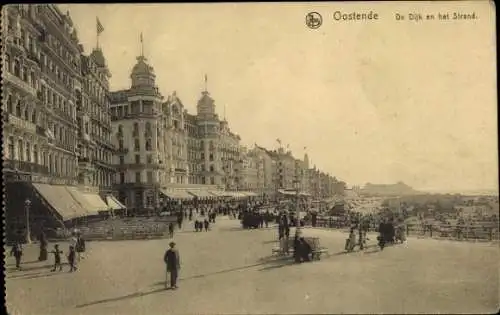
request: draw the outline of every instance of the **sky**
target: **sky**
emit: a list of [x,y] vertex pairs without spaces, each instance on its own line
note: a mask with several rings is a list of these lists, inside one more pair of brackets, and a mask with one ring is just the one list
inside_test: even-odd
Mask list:
[[[226,117],[232,129],[242,137],[242,143],[249,146],[256,144],[272,149],[278,148],[277,138],[300,158],[307,152],[312,164],[351,185],[363,185],[367,182],[385,184],[401,181],[420,190],[458,190],[498,189],[496,68],[494,7],[489,2],[421,3],[323,3],[309,4],[293,3],[201,4],[114,4],[100,5],[88,4],[58,5],[63,12],[69,10],[87,54],[96,46],[96,16],[105,28],[99,41],[111,73],[111,90],[124,89],[130,87],[130,72],[141,50],[139,33],[143,33],[145,55],[157,74],[157,85],[165,97],[175,91],[190,112],[194,113],[204,85],[204,74],[208,76],[208,89],[214,99],[219,117]],[[334,21],[333,12],[367,12],[371,10],[380,16],[377,21]],[[476,13],[476,20],[438,21],[438,13]],[[323,24],[317,30],[306,27],[305,15],[313,11],[322,14]],[[419,22],[407,20],[410,13],[435,14],[436,20]],[[395,21],[395,12],[407,16],[406,21]]]

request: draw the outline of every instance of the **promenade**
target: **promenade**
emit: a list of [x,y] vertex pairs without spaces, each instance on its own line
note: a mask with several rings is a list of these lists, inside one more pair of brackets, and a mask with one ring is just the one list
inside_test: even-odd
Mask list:
[[[51,260],[36,263],[37,247],[26,248],[24,270],[13,271],[13,258],[8,258],[6,286],[8,312],[13,315],[22,314],[210,314],[371,313],[474,313],[493,312],[498,308],[499,260],[498,245],[493,243],[468,243],[439,240],[410,238],[407,249],[402,246],[390,247],[380,252],[373,246],[365,251],[346,254],[342,251],[346,234],[342,232],[308,228],[303,231],[306,236],[320,236],[322,245],[329,249],[330,256],[315,262],[296,265],[270,256],[277,234],[275,229],[241,230],[238,220],[219,218],[212,231],[194,233],[191,225],[176,234],[174,238],[180,251],[182,267],[178,291],[164,290],[165,275],[163,256],[170,240],[89,242],[87,257],[80,263],[78,272],[69,273],[66,265],[63,272],[49,272]],[[67,250],[67,244],[60,244],[63,250]],[[371,237],[369,243],[374,244],[375,238]]]

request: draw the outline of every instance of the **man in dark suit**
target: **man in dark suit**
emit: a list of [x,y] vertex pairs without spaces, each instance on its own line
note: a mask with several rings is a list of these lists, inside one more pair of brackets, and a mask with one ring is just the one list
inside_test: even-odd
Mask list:
[[180,269],[180,258],[178,250],[175,247],[175,242],[170,242],[170,247],[166,252],[164,256],[164,261],[166,265],[166,283],[165,285],[168,289],[168,276],[170,273],[170,287],[173,289],[177,289],[177,282],[178,272]]

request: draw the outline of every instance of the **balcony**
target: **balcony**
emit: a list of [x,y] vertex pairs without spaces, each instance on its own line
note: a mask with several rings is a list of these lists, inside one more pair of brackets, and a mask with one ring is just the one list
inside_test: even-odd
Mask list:
[[15,86],[21,90],[26,94],[34,98],[37,98],[37,90],[30,85],[30,84],[22,80],[16,76],[8,72],[4,72],[3,74],[3,78],[6,82],[10,83]]
[[55,146],[59,148],[63,149],[70,152],[74,152],[74,146],[63,142],[64,141],[59,140],[55,140],[57,141],[54,141]]
[[34,134],[38,133],[37,132],[37,125],[28,121],[15,116],[14,115],[9,113],[7,117],[7,123],[16,128],[30,132]]
[[124,147],[119,147],[116,152],[119,154],[127,154],[129,151],[129,149]]
[[38,174],[46,175],[50,174],[47,166],[45,166],[30,162],[14,160],[9,159],[5,159],[4,162],[4,168],[7,169],[14,170],[22,172]]

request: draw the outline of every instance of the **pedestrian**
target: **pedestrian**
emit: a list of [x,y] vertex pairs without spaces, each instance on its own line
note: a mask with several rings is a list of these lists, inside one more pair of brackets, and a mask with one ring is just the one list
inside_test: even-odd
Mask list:
[[183,219],[182,214],[181,212],[178,216],[177,221],[179,230],[180,229],[182,228],[182,223]]
[[[165,288],[168,289],[169,287],[173,289],[177,289],[177,281],[178,273],[180,269],[180,256],[178,251],[175,247],[175,242],[170,242],[169,244],[170,248],[166,252],[164,256],[164,261],[166,265],[166,275]],[[170,281],[170,286],[168,285]]]
[[209,226],[210,224],[208,220],[206,218],[204,221],[204,225],[205,231],[208,231],[209,230]]
[[195,228],[195,231],[198,232],[199,230],[199,224],[198,220],[195,220],[194,224]]
[[45,234],[42,229],[40,236],[40,250],[38,259],[39,261],[43,261],[47,260],[47,249],[48,243]]
[[189,213],[189,221],[192,221],[193,217],[193,210],[194,209],[190,208]]
[[[57,244],[54,245],[54,250],[50,252],[54,254],[54,266],[52,270],[51,270],[52,272],[56,271],[57,267],[59,267],[59,271],[62,271],[61,259],[61,255],[63,252],[59,250],[59,245]],[[71,244],[70,247],[72,246]]]
[[174,226],[173,222],[170,222],[168,227],[169,231],[169,237],[172,238],[174,237]]
[[80,262],[84,257],[83,253],[85,252],[86,248],[86,246],[85,241],[81,235],[81,233],[77,233],[77,238],[76,245],[77,246],[73,247],[76,251],[77,255],[77,261]]
[[77,270],[76,263],[76,254],[75,249],[73,246],[69,246],[69,253],[67,257],[70,268],[69,272],[72,272]]
[[23,253],[23,251],[21,243],[18,241],[16,241],[11,250],[10,255],[15,257],[16,264],[16,268],[19,270],[21,269],[20,262],[21,264],[21,260]]

